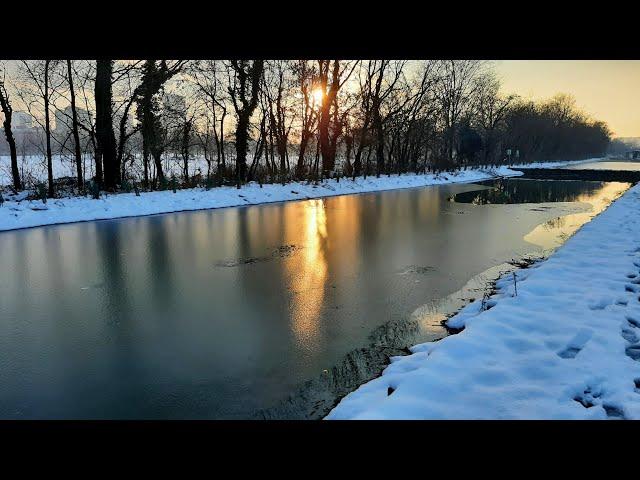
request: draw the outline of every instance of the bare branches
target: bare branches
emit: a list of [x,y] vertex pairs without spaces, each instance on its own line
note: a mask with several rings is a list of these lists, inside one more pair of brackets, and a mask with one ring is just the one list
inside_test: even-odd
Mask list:
[[[206,162],[207,182],[213,174],[217,185],[267,179],[281,181],[292,178],[320,180],[329,176],[433,171],[508,162],[507,149],[535,160],[564,155],[577,156],[584,152],[602,152],[611,135],[605,125],[594,121],[579,111],[570,97],[560,95],[544,103],[525,102],[502,92],[488,62],[464,60],[434,60],[414,61],[392,60],[231,60],[141,60],[113,61],[109,82],[112,88],[110,121],[116,140],[116,162],[119,180],[143,178],[145,186],[153,188],[164,185],[165,174],[182,176],[187,184],[199,180],[200,162]],[[78,168],[80,155],[94,154],[94,178],[99,179],[103,161],[96,134],[96,61],[27,61],[18,63],[18,73],[9,90],[0,82],[0,96],[12,100],[0,106],[16,118],[28,117],[36,127],[20,133],[23,143],[35,137],[46,156],[45,138],[60,157],[74,160]],[[26,131],[39,130],[39,135],[26,135]],[[49,74],[45,87],[44,73]]]

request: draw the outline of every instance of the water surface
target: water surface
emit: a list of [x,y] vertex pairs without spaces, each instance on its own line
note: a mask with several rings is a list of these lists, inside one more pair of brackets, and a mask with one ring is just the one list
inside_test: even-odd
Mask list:
[[[388,325],[401,325],[426,304],[440,300],[463,287],[471,277],[510,260],[544,250],[546,244],[524,239],[538,226],[558,218],[591,212],[590,203],[601,204],[626,188],[626,184],[551,182],[512,180],[470,185],[449,185],[265,205],[63,225],[0,233],[0,418],[246,418],[279,405],[306,382],[335,370],[354,349],[368,349],[372,333],[384,328],[388,339],[395,335]],[[506,190],[512,201],[504,204],[478,204],[455,201],[458,196],[473,196],[493,188]],[[527,191],[527,200],[538,187],[545,203],[516,203],[519,192]],[[352,378],[354,386],[363,379]]]
[[601,170],[611,170],[634,171],[640,171],[640,161],[627,160],[629,161],[621,160],[610,160],[606,161],[601,161],[572,165],[564,168],[582,170],[580,169]]

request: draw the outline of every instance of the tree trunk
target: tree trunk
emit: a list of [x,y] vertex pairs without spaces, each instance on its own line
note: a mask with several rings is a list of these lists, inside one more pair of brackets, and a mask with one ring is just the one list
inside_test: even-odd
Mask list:
[[17,151],[15,142],[10,125],[10,119],[8,127],[5,116],[4,129],[6,138],[9,145],[11,166],[11,170],[13,182],[14,189],[17,193],[22,187],[19,172],[17,160]]
[[3,127],[6,139],[9,146],[11,169],[14,190],[17,192],[22,189],[17,160],[17,151],[11,125],[12,121],[12,109],[9,103],[9,99],[4,89],[4,84],[0,82],[0,106],[4,116]]
[[78,189],[82,190],[84,182],[83,183],[82,162],[82,158],[80,142],[75,95],[71,64],[71,60],[67,60],[67,70],[70,95],[70,99],[72,115],[72,132],[74,140],[74,150],[76,166],[77,180]]
[[104,180],[105,188],[111,191],[115,190],[119,182],[120,168],[118,161],[115,137],[113,129],[112,98],[112,60],[97,60],[96,68],[95,91],[96,117],[96,132],[98,147],[102,155],[102,160],[104,167]]
[[121,166],[121,172],[120,181],[124,180],[124,155],[125,145],[127,140],[131,134],[127,135],[126,129],[129,116],[129,112],[132,105],[136,98],[135,93],[128,102],[125,107],[119,126],[119,137],[117,147],[117,164]]
[[[333,170],[335,166],[335,158],[332,157],[329,142],[329,125],[330,117],[329,113],[330,107],[326,101],[326,99],[322,106],[319,124],[319,136],[320,150],[322,158],[322,169],[325,173]],[[326,107],[324,103],[327,103]]]
[[373,118],[373,125],[375,130],[376,136],[376,177],[380,177],[381,173],[383,173],[385,165],[384,156],[384,132],[382,122],[382,120],[378,111],[379,107],[375,107]]
[[45,120],[46,153],[47,159],[48,192],[48,197],[53,199],[54,195],[53,175],[52,166],[51,135],[49,100],[49,70],[50,60],[45,60],[44,83],[44,98]]
[[246,156],[248,145],[248,132],[249,118],[245,113],[239,115],[236,130],[236,185],[239,190],[241,184],[245,179],[247,167],[246,162]]

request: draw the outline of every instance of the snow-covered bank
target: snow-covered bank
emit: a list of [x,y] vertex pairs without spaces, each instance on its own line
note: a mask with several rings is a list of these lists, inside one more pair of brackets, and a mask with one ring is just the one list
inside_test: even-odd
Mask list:
[[462,332],[439,341],[414,346],[412,355],[394,358],[382,375],[345,397],[326,418],[331,419],[571,419],[640,418],[640,236],[640,185],[636,185],[601,214],[581,229],[547,260],[517,273],[517,286],[510,274],[497,283],[498,293],[487,301],[478,299],[448,321],[451,327],[466,327]]
[[234,187],[221,187],[208,190],[201,188],[178,190],[175,194],[171,191],[144,192],[137,196],[133,193],[127,194],[104,195],[99,200],[83,197],[66,198],[49,200],[45,205],[42,201],[8,200],[0,209],[0,231],[56,224],[187,211],[326,197],[330,196],[453,183],[480,181],[499,176],[514,176],[522,174],[505,167],[492,170],[468,170],[436,175],[432,174],[421,175],[411,174],[364,178],[333,180],[328,180],[316,186],[306,183],[266,184],[261,188],[256,182],[245,185],[239,190]]
[[510,168],[537,168],[550,169],[567,167],[576,166],[582,164],[592,163],[607,160],[601,157],[592,158],[581,160],[566,161],[548,162],[538,162],[516,165],[511,165]]

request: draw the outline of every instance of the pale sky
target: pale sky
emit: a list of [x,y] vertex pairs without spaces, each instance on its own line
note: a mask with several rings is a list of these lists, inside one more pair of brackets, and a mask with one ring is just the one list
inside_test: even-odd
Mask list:
[[557,93],[568,93],[574,96],[579,107],[597,119],[607,122],[616,137],[640,137],[640,61],[622,60],[617,61],[601,60],[586,61],[570,60],[506,60],[495,61],[496,73],[502,79],[504,93],[516,93],[526,98],[541,99],[550,97]]

